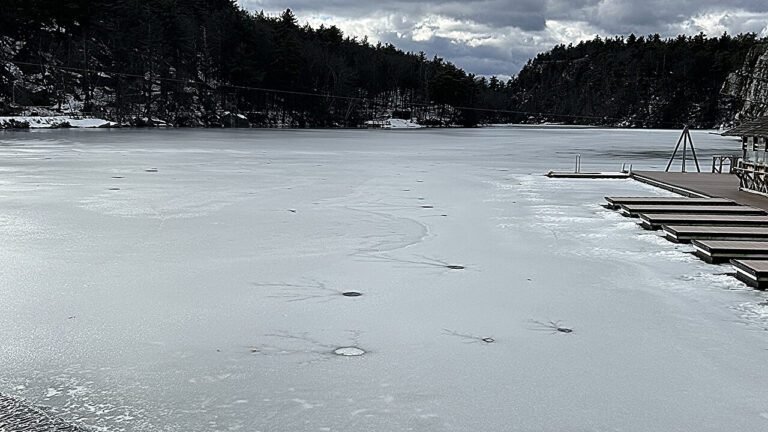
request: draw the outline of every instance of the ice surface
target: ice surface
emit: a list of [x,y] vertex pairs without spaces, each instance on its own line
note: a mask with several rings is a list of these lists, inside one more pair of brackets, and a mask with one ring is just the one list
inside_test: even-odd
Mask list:
[[[469,431],[604,431],[761,431],[768,428],[768,375],[763,372],[768,346],[766,297],[725,275],[731,267],[707,265],[691,256],[686,246],[674,245],[599,206],[605,195],[667,194],[630,180],[555,180],[541,176],[546,170],[571,168],[575,154],[582,154],[584,170],[611,171],[630,161],[635,169],[663,167],[680,132],[526,127],[459,130],[370,131],[52,130],[0,133],[0,393],[22,397],[67,420],[113,431]],[[737,153],[739,142],[696,131],[693,135],[703,166],[710,154]],[[344,357],[333,351],[356,346],[366,351],[364,356]],[[567,334],[534,324],[551,321],[574,330]]]

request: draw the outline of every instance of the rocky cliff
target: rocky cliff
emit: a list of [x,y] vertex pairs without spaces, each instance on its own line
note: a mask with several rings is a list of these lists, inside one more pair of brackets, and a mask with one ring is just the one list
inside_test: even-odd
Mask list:
[[755,56],[754,47],[762,43],[752,34],[709,38],[701,35],[662,39],[658,34],[647,37],[599,38],[567,46],[559,45],[548,52],[539,54],[526,65],[512,83],[511,96],[518,111],[542,113],[534,118],[549,121],[634,127],[677,128],[686,125],[697,128],[709,128],[731,123],[743,105],[742,98],[722,93],[726,80],[745,65],[748,52]]
[[734,119],[737,122],[763,116],[768,114],[768,44],[757,44],[749,50],[744,62],[740,68],[729,74],[723,86],[721,93],[731,98],[736,109]]

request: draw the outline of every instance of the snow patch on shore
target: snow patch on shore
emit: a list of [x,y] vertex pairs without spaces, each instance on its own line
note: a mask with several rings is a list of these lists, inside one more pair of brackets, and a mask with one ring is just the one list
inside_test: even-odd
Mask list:
[[366,121],[365,123],[366,127],[370,128],[391,129],[413,129],[422,128],[425,127],[417,123],[412,120],[408,120],[393,118],[386,119],[381,119]]
[[0,118],[0,129],[6,129],[29,128],[35,129],[44,128],[98,128],[115,127],[119,126],[118,124],[107,120],[93,118],[81,119],[76,119],[65,116],[6,116]]

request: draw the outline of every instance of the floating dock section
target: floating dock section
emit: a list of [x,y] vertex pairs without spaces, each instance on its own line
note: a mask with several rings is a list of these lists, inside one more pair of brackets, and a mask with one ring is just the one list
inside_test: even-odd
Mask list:
[[698,214],[681,214],[677,213],[667,214],[644,213],[639,215],[641,226],[646,229],[653,230],[661,229],[665,225],[695,225],[724,226],[747,227],[763,227],[768,226],[768,216],[753,216]]
[[702,226],[680,225],[663,225],[662,229],[667,240],[677,243],[689,243],[693,240],[743,240],[768,241],[768,226],[764,227],[760,226],[754,227],[738,227],[716,226],[706,225]]
[[740,259],[730,261],[736,271],[736,278],[754,288],[763,290],[768,288],[768,260]]
[[692,243],[695,249],[696,256],[709,263],[719,263],[728,262],[734,259],[751,259],[768,260],[768,242],[748,241],[699,240],[693,240]]
[[676,214],[697,214],[720,215],[766,215],[766,211],[758,208],[744,206],[716,205],[650,205],[622,204],[620,207],[621,213],[627,216],[636,217],[642,213],[660,214],[664,213],[667,214],[671,213]]
[[739,191],[736,176],[717,174],[664,173],[634,172],[631,176],[635,179],[676,193],[681,196],[663,197],[651,197],[631,196],[606,197],[606,208],[616,210],[625,216],[638,218],[640,226],[649,230],[663,230],[664,237],[671,242],[692,244],[696,256],[709,263],[731,263],[735,270],[735,276],[749,286],[760,289],[768,289],[768,198]]
[[605,208],[618,211],[624,216],[638,218],[640,227],[650,230],[663,230],[663,235],[667,240],[677,243],[692,243],[695,255],[710,263],[730,262],[736,270],[735,277],[755,288],[768,289],[768,197],[741,191],[739,178],[735,174],[709,173],[676,173],[641,171],[625,170],[625,164],[620,172],[581,172],[581,157],[577,154],[575,171],[550,171],[546,176],[556,178],[581,178],[585,179],[630,178],[674,193],[678,196],[606,196]]
[[692,205],[723,206],[734,206],[738,204],[730,199],[716,198],[699,198],[677,197],[611,197],[609,196],[604,198],[608,204],[604,207],[614,209],[618,209],[623,205],[684,205],[688,206]]

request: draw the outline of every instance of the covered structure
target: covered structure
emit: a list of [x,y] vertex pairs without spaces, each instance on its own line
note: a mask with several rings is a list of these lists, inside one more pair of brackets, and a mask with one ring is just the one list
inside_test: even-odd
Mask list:
[[768,116],[745,122],[740,125],[725,132],[722,136],[740,136],[742,141],[742,157],[735,171],[739,178],[741,190],[768,196]]

